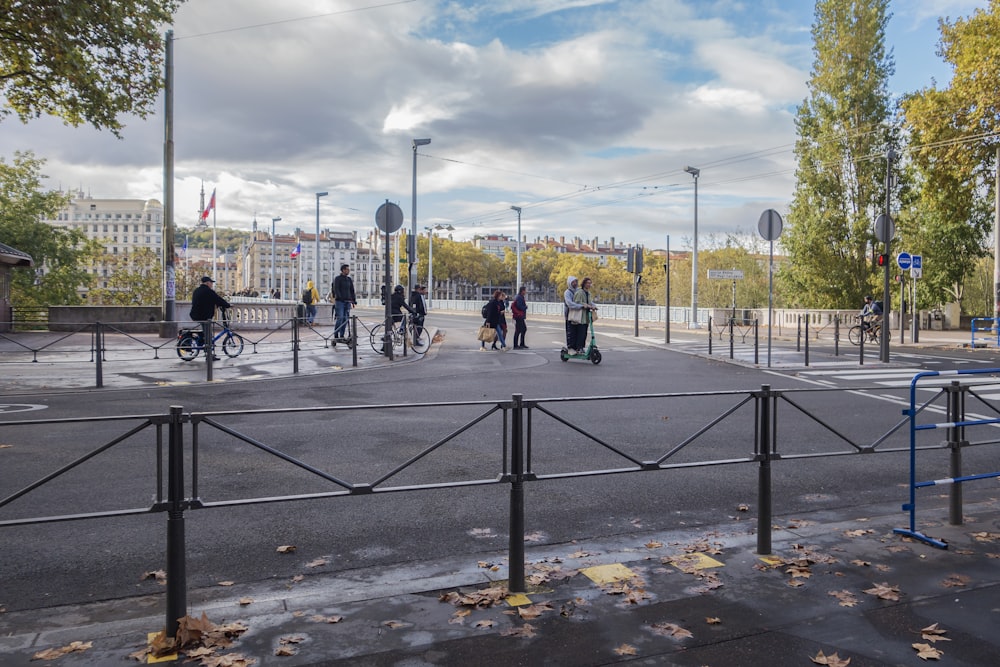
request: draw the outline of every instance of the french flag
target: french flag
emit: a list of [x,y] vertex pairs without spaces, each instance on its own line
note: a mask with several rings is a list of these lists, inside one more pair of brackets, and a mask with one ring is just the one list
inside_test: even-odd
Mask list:
[[301,251],[301,244],[300,241],[292,251],[290,255],[291,258],[294,259],[298,257],[300,255]]
[[208,205],[202,213],[201,218],[202,221],[206,220],[211,210],[215,209],[216,205],[216,191],[214,188]]

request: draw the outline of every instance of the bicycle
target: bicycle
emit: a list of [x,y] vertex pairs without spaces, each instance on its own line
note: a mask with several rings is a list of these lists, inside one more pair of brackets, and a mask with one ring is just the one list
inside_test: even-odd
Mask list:
[[[243,337],[229,328],[229,319],[227,311],[222,310],[222,328],[212,339],[213,345],[222,339],[221,346],[227,357],[234,358],[240,355],[244,348],[244,341]],[[178,340],[176,346],[177,355],[184,361],[194,360],[205,347],[201,340],[202,330],[198,329],[181,329],[178,334]]]
[[[393,350],[402,350],[404,342],[404,337],[413,351],[419,354],[426,352],[430,344],[430,334],[422,327],[422,322],[418,323],[413,317],[405,317],[398,326],[392,326],[390,335],[392,339]],[[374,326],[370,332],[370,344],[376,353],[382,354],[384,350],[385,335],[383,322]]]
[[[867,319],[867,317],[860,317],[860,323],[853,326],[849,329],[848,336],[850,342],[856,346],[860,345],[863,336],[866,344],[880,344],[881,337],[883,328],[880,320]],[[891,335],[887,328],[884,332],[888,339]]]

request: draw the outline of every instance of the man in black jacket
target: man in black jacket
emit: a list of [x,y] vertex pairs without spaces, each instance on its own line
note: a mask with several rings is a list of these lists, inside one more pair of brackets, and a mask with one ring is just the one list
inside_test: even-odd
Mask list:
[[426,294],[426,287],[419,284],[415,286],[410,297],[410,305],[412,309],[412,317],[414,324],[414,328],[416,341],[419,341],[423,331],[423,325],[426,314],[426,304],[425,300]]
[[334,300],[335,324],[334,339],[346,339],[346,331],[351,307],[356,305],[356,298],[353,280],[350,276],[350,268],[348,264],[343,264],[340,269],[340,273],[333,281],[332,289]]
[[[214,280],[210,277],[206,276],[201,279],[201,285],[195,289],[192,294],[191,307],[189,315],[192,320],[199,323],[213,320],[216,307],[224,309],[230,308],[230,304],[214,290]],[[213,356],[214,361],[220,358]]]

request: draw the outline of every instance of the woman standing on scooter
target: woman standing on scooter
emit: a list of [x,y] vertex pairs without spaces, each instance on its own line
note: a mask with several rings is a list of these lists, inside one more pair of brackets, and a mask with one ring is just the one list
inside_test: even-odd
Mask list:
[[583,307],[575,302],[574,298],[579,285],[577,278],[574,276],[569,276],[567,280],[567,288],[564,293],[563,297],[564,301],[564,312],[567,352],[572,355],[576,353],[575,346],[576,338],[575,323],[570,320],[570,313]]
[[[573,298],[574,302],[586,311],[582,319],[582,323],[575,325],[575,343],[572,347],[576,349],[578,353],[584,351],[587,347],[587,340],[589,329],[590,320],[593,312],[597,309],[592,299],[590,292],[592,282],[590,278],[584,278],[576,292]],[[569,353],[573,354],[572,349]]]

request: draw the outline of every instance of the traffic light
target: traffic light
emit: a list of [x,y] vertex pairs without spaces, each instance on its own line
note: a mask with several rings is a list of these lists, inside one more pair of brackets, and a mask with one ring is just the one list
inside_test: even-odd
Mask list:
[[877,260],[877,265],[880,267],[884,267],[889,265],[889,255],[884,253],[878,255]]

